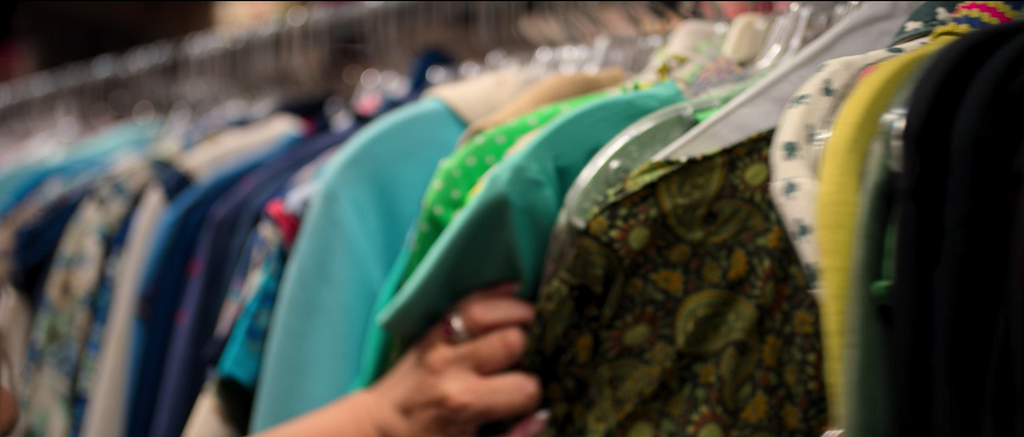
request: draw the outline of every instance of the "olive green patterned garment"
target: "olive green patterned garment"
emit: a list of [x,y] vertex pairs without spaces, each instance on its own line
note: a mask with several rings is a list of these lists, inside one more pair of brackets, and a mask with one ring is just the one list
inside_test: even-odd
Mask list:
[[532,325],[523,367],[543,378],[545,405],[553,412],[544,436],[820,436],[828,419],[822,375],[818,312],[797,258],[769,198],[767,155],[772,132],[766,132],[719,153],[688,161],[647,164],[610,192],[606,204],[590,218],[587,230],[567,253],[567,263],[539,293],[536,322]]

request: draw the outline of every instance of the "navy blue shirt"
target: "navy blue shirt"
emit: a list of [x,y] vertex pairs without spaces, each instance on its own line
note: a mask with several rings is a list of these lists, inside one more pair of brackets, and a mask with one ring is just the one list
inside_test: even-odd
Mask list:
[[189,280],[174,320],[173,331],[163,372],[152,426],[149,435],[155,437],[176,437],[181,434],[195,400],[202,388],[206,368],[201,349],[211,337],[229,284],[232,268],[240,257],[247,237],[259,218],[265,203],[278,193],[293,174],[324,151],[344,141],[357,127],[341,133],[324,133],[301,141],[270,161],[253,170],[240,179],[210,210],[200,232],[199,241],[187,271]]
[[199,231],[208,211],[246,173],[261,164],[280,155],[286,145],[281,145],[235,165],[203,182],[188,187],[175,197],[166,211],[161,231],[164,243],[157,241],[149,263],[150,272],[143,287],[137,323],[138,367],[132,370],[133,380],[128,435],[135,436],[148,435],[156,401],[157,391],[165,360],[173,320],[180,302],[190,258],[194,251]]

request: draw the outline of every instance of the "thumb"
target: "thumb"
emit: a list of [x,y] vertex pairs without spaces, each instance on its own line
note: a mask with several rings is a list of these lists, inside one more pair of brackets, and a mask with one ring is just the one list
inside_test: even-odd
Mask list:
[[546,409],[542,409],[523,419],[517,424],[506,434],[499,437],[536,437],[542,432],[548,423],[550,416],[550,411]]

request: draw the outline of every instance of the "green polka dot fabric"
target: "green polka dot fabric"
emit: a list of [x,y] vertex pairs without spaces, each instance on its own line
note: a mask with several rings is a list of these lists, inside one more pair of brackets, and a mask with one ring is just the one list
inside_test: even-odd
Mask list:
[[407,278],[416,268],[436,239],[469,199],[467,195],[484,173],[502,159],[505,153],[520,137],[552,120],[562,114],[567,113],[587,103],[605,96],[602,91],[548,105],[507,123],[477,134],[463,147],[458,149],[439,164],[422,200],[416,236],[411,243],[411,256],[403,278]]

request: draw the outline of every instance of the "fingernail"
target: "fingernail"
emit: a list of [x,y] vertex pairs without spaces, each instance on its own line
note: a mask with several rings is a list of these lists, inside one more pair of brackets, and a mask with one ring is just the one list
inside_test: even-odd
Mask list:
[[547,425],[550,418],[550,411],[547,409],[541,409],[534,413],[524,426],[523,430],[523,434],[527,436],[535,436],[540,434]]

